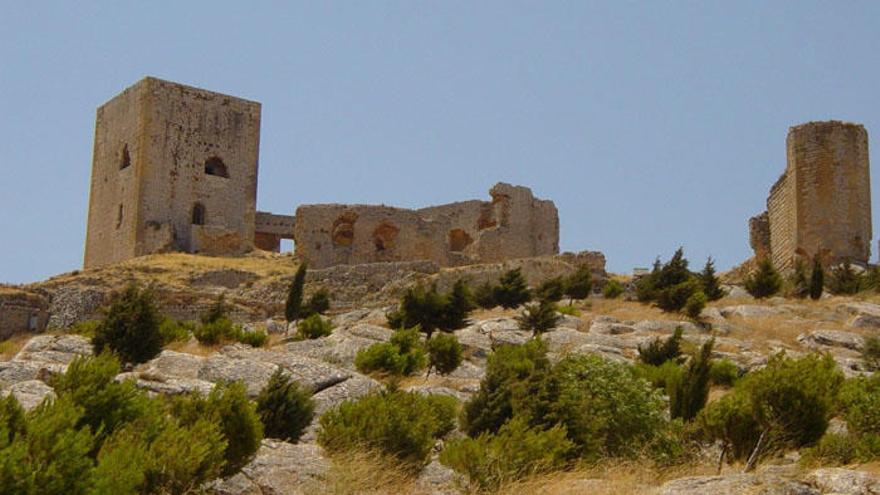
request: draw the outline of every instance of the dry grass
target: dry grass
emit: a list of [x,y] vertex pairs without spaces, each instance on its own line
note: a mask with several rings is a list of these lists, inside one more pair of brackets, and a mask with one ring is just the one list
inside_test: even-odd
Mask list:
[[607,462],[598,466],[578,468],[570,471],[551,473],[508,484],[497,491],[495,495],[521,495],[525,493],[532,495],[571,495],[587,493],[594,495],[617,495],[643,493],[669,480],[688,476],[715,475],[715,468],[709,464],[690,464],[676,467],[656,468],[644,463],[632,462]]
[[24,333],[15,335],[6,340],[0,342],[0,361],[7,361],[16,355],[19,351],[34,335],[29,333]]
[[614,317],[620,320],[670,320],[679,321],[687,318],[682,315],[677,313],[668,313],[661,310],[648,304],[635,301],[628,301],[621,299],[609,299],[597,298],[595,299],[590,299],[588,303],[576,302],[575,307],[579,309],[585,317],[593,317],[601,315]]
[[428,491],[418,489],[415,484],[416,478],[412,473],[403,469],[394,459],[384,455],[372,452],[359,452],[355,451],[331,456],[332,465],[329,471],[318,484],[305,492],[335,495],[384,494],[411,495],[427,495]]
[[165,349],[183,353],[201,356],[208,356],[219,351],[219,349],[227,344],[225,343],[210,346],[201,344],[194,338],[189,338],[191,339],[185,342],[179,341],[172,342],[164,347]]

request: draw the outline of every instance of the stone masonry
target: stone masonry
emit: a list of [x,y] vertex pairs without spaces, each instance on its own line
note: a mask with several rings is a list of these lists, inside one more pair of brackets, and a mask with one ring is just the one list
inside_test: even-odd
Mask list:
[[490,189],[491,201],[474,200],[413,210],[385,206],[328,204],[299,206],[296,213],[295,236],[296,254],[313,268],[322,268],[334,265],[413,260],[430,260],[442,267],[496,262],[508,259],[558,254],[559,231],[557,210],[551,201],[536,199],[529,188],[500,183]]
[[261,107],[259,103],[162,80],[148,76],[98,108],[97,113],[84,268],[96,267],[147,254],[176,251],[217,255],[238,255],[254,249],[280,252],[281,239],[294,239],[297,254],[314,268],[372,262],[429,260],[443,267],[497,261],[558,253],[558,212],[551,201],[535,199],[529,188],[499,184],[491,189],[491,201],[469,201],[415,210],[365,205],[302,205],[295,216],[256,211],[257,180]]
[[241,253],[253,248],[260,120],[260,103],[147,77],[97,109],[92,177],[84,267],[95,267],[137,256],[170,250],[213,254]]
[[790,128],[787,139],[787,166],[785,172],[771,189],[767,202],[767,211],[749,220],[750,243],[758,259],[770,257],[779,270],[790,270],[797,258],[809,263],[816,255],[827,265],[848,261],[865,266],[869,260],[872,235],[868,137],[863,125],[833,121],[807,123]]

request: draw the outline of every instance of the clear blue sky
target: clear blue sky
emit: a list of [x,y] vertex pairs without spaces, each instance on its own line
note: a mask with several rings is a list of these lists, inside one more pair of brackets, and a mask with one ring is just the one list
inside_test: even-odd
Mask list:
[[880,3],[863,1],[641,2],[309,2],[1,2],[0,17],[0,282],[28,282],[81,267],[96,107],[147,74],[259,101],[263,107],[258,208],[288,214],[299,204],[322,202],[378,203],[414,207],[486,196],[497,180],[530,186],[537,196],[554,200],[559,209],[562,250],[598,249],[606,253],[610,270],[624,272],[683,246],[695,266],[711,254],[726,269],[749,256],[747,218],[763,210],[767,191],[785,167],[785,137],[789,126],[812,120],[839,119],[863,123],[869,131],[875,170],[880,129]]

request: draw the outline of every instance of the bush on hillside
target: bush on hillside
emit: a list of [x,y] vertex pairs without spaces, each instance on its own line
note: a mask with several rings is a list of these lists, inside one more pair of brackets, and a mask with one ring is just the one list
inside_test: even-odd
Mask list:
[[809,295],[810,287],[810,283],[807,276],[806,268],[802,259],[797,257],[794,264],[794,270],[788,278],[787,283],[786,295],[791,297],[800,298],[804,298]]
[[260,330],[246,331],[239,325],[232,323],[229,319],[224,316],[220,316],[216,320],[200,324],[194,328],[193,333],[194,336],[200,344],[209,346],[218,345],[227,342],[238,342],[257,347],[263,346],[268,340],[268,334]]
[[433,370],[442,375],[446,375],[456,370],[462,361],[462,347],[455,336],[451,334],[436,334],[426,341],[426,348],[428,356],[428,373]]
[[202,420],[218,425],[221,432],[227,443],[223,455],[225,462],[222,472],[226,475],[235,473],[251,460],[259,447],[263,434],[263,426],[257,413],[255,404],[248,399],[245,385],[239,381],[228,384],[218,383],[208,396],[190,394],[174,398],[171,405],[174,416],[180,419],[181,426],[190,427]]
[[729,387],[733,386],[739,378],[739,367],[729,359],[725,358],[720,360],[713,360],[711,364],[709,373],[710,379],[710,383],[720,386]]
[[479,307],[485,309],[491,309],[497,306],[498,303],[495,299],[495,294],[494,285],[490,282],[487,281],[477,286],[474,292],[474,303]]
[[664,362],[677,359],[681,354],[681,345],[683,329],[677,326],[673,334],[665,340],[658,338],[653,339],[646,345],[638,347],[639,359],[642,363],[657,366],[661,366]]
[[603,296],[607,299],[615,299],[619,297],[624,293],[625,289],[623,285],[619,281],[612,279],[608,279],[605,283],[602,290]]
[[634,365],[633,371],[636,376],[645,380],[651,384],[655,388],[662,390],[668,395],[670,394],[669,390],[672,386],[680,381],[685,369],[674,360],[669,360],[659,365],[652,365],[639,362]]
[[562,426],[556,425],[549,429],[531,428],[523,418],[517,417],[504,424],[496,434],[482,434],[476,438],[462,438],[451,441],[440,454],[440,462],[467,477],[472,490],[494,491],[503,484],[533,475],[563,468],[574,445],[566,437],[566,429]]
[[206,324],[214,323],[223,319],[227,318],[228,306],[225,301],[225,294],[220,294],[216,300],[200,318],[201,323]]
[[708,399],[710,384],[711,354],[715,339],[709,339],[701,348],[700,352],[691,358],[683,373],[669,388],[670,413],[672,418],[680,418],[685,421],[691,421],[705,405]]
[[534,337],[538,337],[543,333],[555,328],[561,317],[557,312],[556,304],[547,300],[541,300],[540,302],[527,304],[520,315],[515,318],[521,330],[532,332]]
[[488,356],[485,376],[481,381],[479,391],[464,405],[461,423],[462,430],[473,437],[485,432],[494,433],[513,416],[514,403],[524,400],[528,384],[540,382],[551,369],[551,365],[546,355],[546,346],[540,340],[534,339],[522,345],[507,345],[501,346]]
[[183,322],[168,318],[164,318],[159,327],[159,333],[160,333],[163,346],[175,342],[186,342],[194,332],[196,328],[195,324],[191,322]]
[[546,280],[535,290],[535,296],[539,301],[556,302],[561,301],[566,291],[566,281],[561,277],[557,277]]
[[303,389],[286,374],[279,369],[273,375],[267,384],[261,391],[256,400],[257,406],[256,410],[264,427],[265,436],[286,441],[297,442],[305,428],[310,424],[314,415],[315,405],[310,393]]
[[328,290],[324,288],[321,288],[310,297],[306,305],[306,316],[310,316],[316,314],[325,314],[330,308],[330,294]]
[[426,359],[424,347],[420,340],[418,328],[400,329],[393,334],[389,342],[377,343],[359,351],[355,358],[355,366],[361,373],[383,372],[395,375],[406,376],[415,373],[425,367]]
[[648,275],[639,279],[636,284],[636,293],[638,300],[645,302],[653,302],[661,309],[668,312],[676,312],[682,310],[692,294],[701,288],[700,282],[688,269],[688,261],[684,258],[683,249],[679,248],[667,263],[661,264],[658,259],[652,272]]
[[721,287],[720,281],[716,275],[714,264],[714,260],[710,257],[708,258],[703,270],[700,275],[701,290],[706,297],[708,301],[715,301],[724,297],[725,292]]
[[707,296],[700,290],[696,290],[687,299],[684,309],[687,316],[695,320],[699,318],[707,303]]
[[500,277],[498,285],[493,288],[494,300],[505,309],[513,309],[531,300],[532,296],[525,279],[519,267],[506,272]]
[[298,266],[293,279],[289,287],[285,307],[285,317],[288,323],[303,317],[303,301],[305,285],[305,279],[307,272],[307,264],[303,263]]
[[699,413],[696,420],[699,430],[708,440],[721,442],[722,451],[719,466],[725,459],[730,463],[746,460],[754,449],[756,442],[760,435],[759,425],[755,419],[749,397],[739,389],[708,405]]
[[162,337],[159,331],[160,318],[154,304],[152,293],[148,290],[142,290],[132,284],[112,300],[104,318],[95,330],[95,334],[91,341],[96,355],[107,349],[112,352],[125,362],[136,363],[145,362],[159,354],[162,348]]
[[297,338],[301,340],[315,339],[331,335],[333,328],[329,320],[324,319],[320,314],[315,313],[297,322]]
[[782,287],[782,278],[773,266],[772,261],[768,259],[764,259],[759,262],[757,271],[751,274],[745,282],[745,288],[755,298],[760,299],[770,297],[777,294]]
[[565,289],[564,294],[569,297],[570,301],[575,299],[579,300],[588,298],[593,288],[592,274],[590,269],[586,264],[578,266],[574,273],[568,277],[564,286]]
[[875,371],[880,370],[880,337],[873,336],[865,337],[863,348],[861,352],[863,360],[870,369]]
[[437,407],[435,402],[416,392],[391,391],[370,394],[353,401],[347,401],[322,415],[320,420],[321,428],[318,433],[318,443],[331,453],[358,450],[370,450],[393,456],[407,467],[416,470],[424,465],[436,440],[447,430],[452,418],[446,416],[450,414],[449,408]]
[[814,259],[812,271],[809,286],[809,295],[812,300],[818,300],[822,295],[824,288],[824,269],[820,261],[818,255]]
[[390,313],[387,318],[389,326],[393,328],[408,328],[417,326],[429,337],[437,330],[450,331],[465,327],[468,315],[474,308],[473,297],[465,281],[459,280],[454,285],[449,294],[440,294],[433,285],[429,290],[419,286],[408,289],[405,293],[397,310]]
[[863,285],[862,276],[854,269],[849,261],[845,262],[831,269],[828,284],[828,288],[834,295],[854,295],[861,291]]

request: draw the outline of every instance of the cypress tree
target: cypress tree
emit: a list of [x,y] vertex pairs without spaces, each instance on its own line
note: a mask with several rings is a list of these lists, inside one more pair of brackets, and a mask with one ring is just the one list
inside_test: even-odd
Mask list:
[[285,317],[287,321],[292,321],[301,317],[303,308],[302,305],[307,265],[304,263],[299,266],[289,289],[288,295],[285,307]]
[[670,414],[672,418],[681,418],[686,421],[693,419],[706,404],[709,393],[711,361],[711,354],[715,339],[710,339],[702,347],[700,353],[692,358],[681,378],[670,386]]
[[708,301],[714,301],[720,299],[725,295],[725,291],[720,286],[720,282],[718,278],[715,274],[714,261],[711,257],[709,257],[703,270],[700,275],[702,290]]

